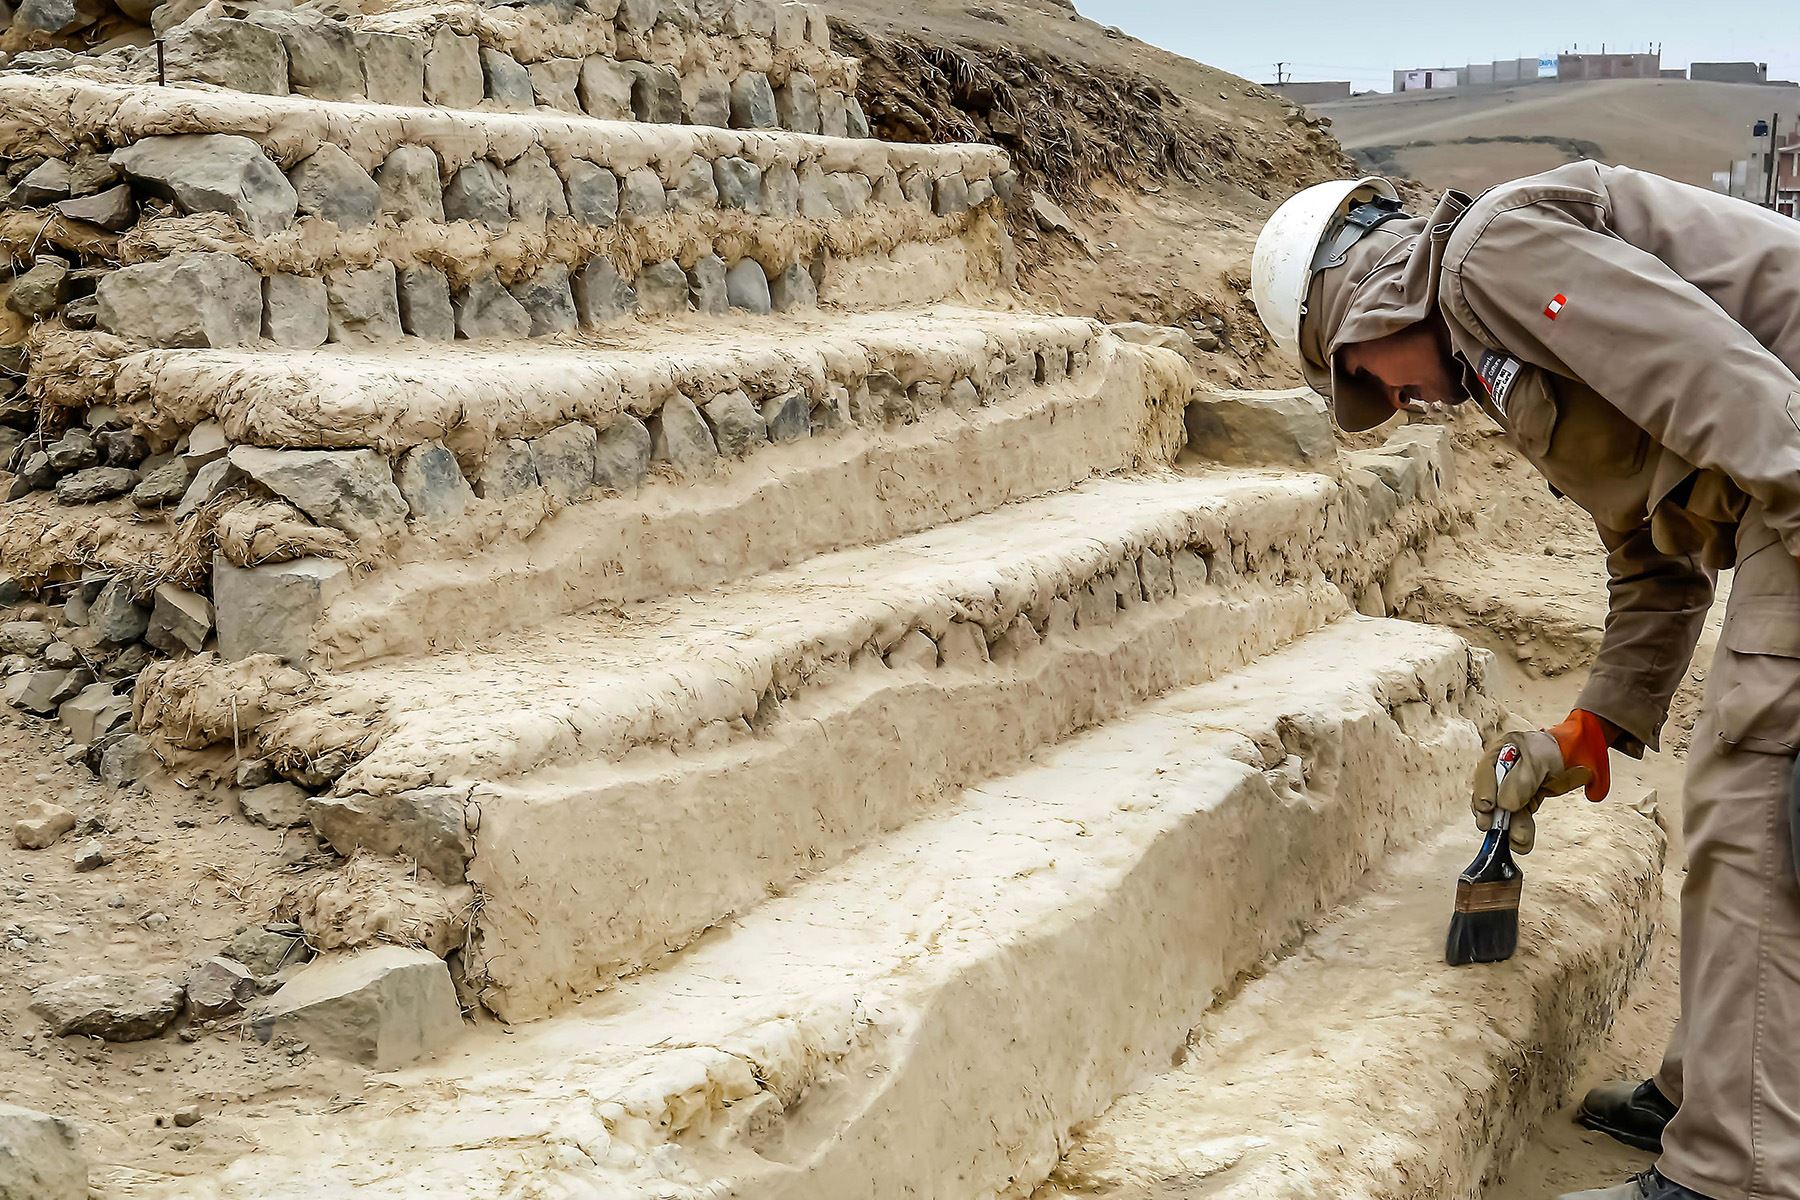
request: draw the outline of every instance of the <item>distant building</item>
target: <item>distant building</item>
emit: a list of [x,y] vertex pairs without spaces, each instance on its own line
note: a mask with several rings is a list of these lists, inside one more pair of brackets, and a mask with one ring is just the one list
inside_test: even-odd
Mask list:
[[1681,68],[1662,68],[1659,73],[1659,77],[1663,79],[1673,79],[1684,80],[1688,78],[1686,70]]
[[1557,77],[1561,82],[1609,79],[1661,78],[1661,53],[1629,54],[1590,54],[1566,53],[1558,56]]
[[1689,78],[1696,81],[1759,84],[1767,82],[1768,65],[1764,63],[1746,62],[1693,62],[1689,68]]
[[1353,84],[1349,81],[1289,81],[1282,83],[1266,83],[1262,85],[1270,91],[1301,105],[1321,103],[1351,98]]
[[1442,67],[1394,71],[1394,91],[1447,90],[1457,88],[1460,72],[1458,68]]

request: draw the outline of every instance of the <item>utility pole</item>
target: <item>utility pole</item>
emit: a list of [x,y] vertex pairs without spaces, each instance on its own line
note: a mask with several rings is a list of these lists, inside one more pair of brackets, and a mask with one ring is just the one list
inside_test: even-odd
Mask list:
[[1286,80],[1284,76],[1285,61],[1275,63],[1277,69],[1276,72],[1277,77],[1276,82],[1278,86],[1284,84]]
[[1778,192],[1777,179],[1779,135],[1779,112],[1772,115],[1769,124],[1769,147],[1766,160],[1767,180],[1765,206],[1772,210],[1776,209]]

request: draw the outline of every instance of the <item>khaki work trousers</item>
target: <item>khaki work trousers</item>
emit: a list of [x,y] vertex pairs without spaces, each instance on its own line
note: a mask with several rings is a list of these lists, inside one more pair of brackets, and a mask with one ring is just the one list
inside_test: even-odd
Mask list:
[[1684,801],[1688,872],[1681,896],[1681,1019],[1656,1083],[1680,1108],[1666,1131],[1659,1169],[1667,1178],[1713,1200],[1800,1200],[1800,895],[1790,842],[1789,797],[1800,738],[1800,569],[1754,505],[1738,529],[1738,560],[1720,643],[1707,682],[1704,712],[1692,737]]

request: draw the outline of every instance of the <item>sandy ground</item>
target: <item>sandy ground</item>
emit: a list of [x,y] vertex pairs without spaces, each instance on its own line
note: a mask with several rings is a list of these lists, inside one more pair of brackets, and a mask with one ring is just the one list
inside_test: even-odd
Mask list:
[[[104,789],[83,765],[63,762],[69,743],[60,727],[0,705],[0,1100],[81,1118],[86,1147],[99,1175],[109,1167],[178,1175],[246,1148],[224,1118],[235,1103],[273,1094],[310,1093],[328,1103],[348,1079],[340,1068],[315,1056],[262,1047],[232,1019],[178,1027],[178,1034],[126,1045],[54,1035],[28,1010],[31,988],[80,974],[117,973],[181,979],[190,966],[215,952],[287,878],[285,867],[315,849],[310,842],[251,825],[233,813],[228,795],[203,780],[158,778],[152,791]],[[29,851],[16,847],[11,826],[29,803],[40,798],[63,804],[84,823],[51,848]],[[73,859],[96,842],[114,860],[95,871],[77,872]],[[188,1129],[173,1125],[175,1109],[198,1105],[203,1119]]]

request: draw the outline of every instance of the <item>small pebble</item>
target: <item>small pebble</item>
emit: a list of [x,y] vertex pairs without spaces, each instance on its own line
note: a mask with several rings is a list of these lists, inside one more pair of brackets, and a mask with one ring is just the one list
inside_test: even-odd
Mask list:
[[99,843],[90,843],[74,858],[74,869],[78,872],[91,872],[107,865],[114,861]]
[[159,912],[152,912],[143,918],[143,923],[148,929],[158,930],[167,926],[169,922],[167,915]]
[[175,1125],[182,1128],[191,1127],[201,1121],[201,1115],[197,1105],[187,1105],[175,1110],[173,1117]]
[[185,1152],[191,1149],[192,1144],[190,1140],[185,1138],[177,1138],[170,1143],[172,1148],[177,1151]]

